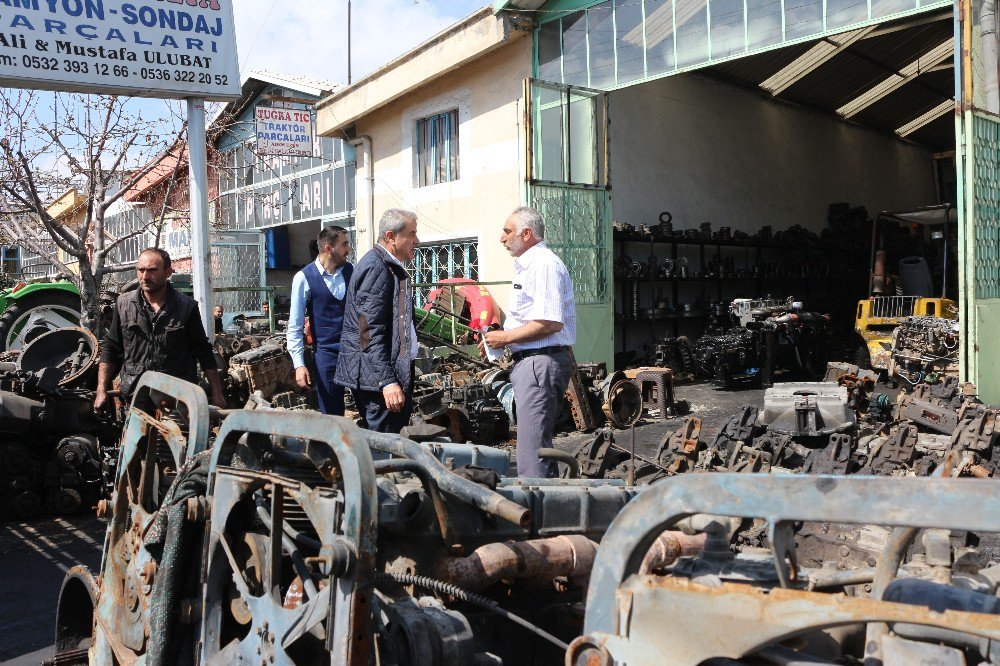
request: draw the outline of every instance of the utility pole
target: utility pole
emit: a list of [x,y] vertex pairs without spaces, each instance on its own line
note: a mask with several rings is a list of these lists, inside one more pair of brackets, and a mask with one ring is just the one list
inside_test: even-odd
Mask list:
[[208,209],[206,122],[204,99],[196,98],[187,98],[190,202],[190,221],[192,236],[192,265],[194,298],[198,302],[202,321],[210,341],[214,341],[214,330],[211,263],[211,246],[209,238]]
[[352,14],[351,10],[352,6],[351,0],[347,0],[347,84],[350,85],[352,81],[351,62],[351,18]]

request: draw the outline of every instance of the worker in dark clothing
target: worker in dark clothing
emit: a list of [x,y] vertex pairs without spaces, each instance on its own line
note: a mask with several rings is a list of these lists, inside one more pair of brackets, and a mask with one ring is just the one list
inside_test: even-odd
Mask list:
[[149,370],[158,371],[197,384],[196,361],[208,379],[210,387],[209,403],[219,407],[226,407],[225,400],[212,346],[208,340],[195,299],[175,290],[168,282],[172,272],[170,256],[160,248],[148,248],[140,254],[137,264],[138,289],[118,296],[111,323],[102,342],[97,391],[94,403],[94,411],[101,411],[107,403],[113,378],[121,369],[120,388],[122,399],[131,398],[142,374]]

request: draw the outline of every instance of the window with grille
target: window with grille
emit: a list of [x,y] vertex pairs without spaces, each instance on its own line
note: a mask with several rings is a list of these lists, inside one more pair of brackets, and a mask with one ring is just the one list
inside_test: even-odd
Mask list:
[[459,176],[459,133],[458,111],[454,110],[418,120],[416,124],[416,186],[420,187],[457,180]]
[[[441,282],[451,278],[464,278],[479,281],[477,242],[473,239],[463,239],[445,242],[423,243],[417,248],[410,272],[415,284],[422,285]],[[415,288],[416,305],[421,308],[426,304],[428,295],[435,287],[426,286]]]

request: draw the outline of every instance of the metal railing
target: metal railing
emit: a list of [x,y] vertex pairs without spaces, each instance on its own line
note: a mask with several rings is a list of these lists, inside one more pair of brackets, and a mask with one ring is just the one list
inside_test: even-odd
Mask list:
[[869,314],[869,318],[894,318],[910,316],[914,313],[914,310],[918,296],[879,296],[871,298]]

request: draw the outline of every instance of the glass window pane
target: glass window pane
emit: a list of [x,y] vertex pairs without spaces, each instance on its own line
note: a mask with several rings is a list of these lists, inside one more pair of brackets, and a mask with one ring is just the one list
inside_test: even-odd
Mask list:
[[712,59],[727,57],[744,51],[744,0],[711,0],[711,55]]
[[595,135],[595,98],[570,93],[569,122],[570,182],[589,184],[596,184],[596,151],[597,143]]
[[747,0],[748,46],[751,50],[757,48],[778,43],[782,40],[782,9],[781,0]]
[[562,92],[558,89],[536,84],[533,88],[533,98],[532,103],[534,111],[533,148],[534,178],[542,180],[560,181],[564,179],[563,142],[563,115]]
[[588,21],[590,58],[589,62],[590,76],[588,85],[595,87],[605,87],[615,84],[614,19],[610,1],[589,9]]
[[827,28],[832,30],[859,22],[867,20],[868,6],[867,0],[827,0]]
[[823,6],[822,0],[785,0],[785,40],[791,40],[823,32],[823,18],[822,14]]
[[645,0],[645,7],[646,24],[645,29],[647,68],[648,76],[673,70],[676,66],[675,51],[674,8],[672,0]]
[[903,11],[915,8],[916,5],[914,0],[872,0],[872,17],[876,18]]
[[447,114],[442,114],[434,118],[435,126],[435,183],[447,182],[448,178],[447,170],[448,166],[447,143],[450,132],[447,126],[448,122]]
[[561,82],[561,29],[559,19],[541,25],[537,34],[538,64],[538,77],[542,80],[553,82]]
[[451,170],[451,179],[456,180],[460,178],[459,167],[459,129],[458,110],[450,112],[450,122],[451,132],[449,144],[449,155]]
[[675,18],[677,26],[677,58],[678,66],[682,66],[704,62],[709,59],[708,38],[707,9],[706,0],[675,0]]
[[617,79],[620,84],[642,78],[644,74],[643,28],[642,23],[642,0],[617,0],[615,7],[615,24],[617,35]]
[[563,60],[563,83],[582,86],[587,86],[587,57],[586,38],[587,12],[581,11],[562,18]]

